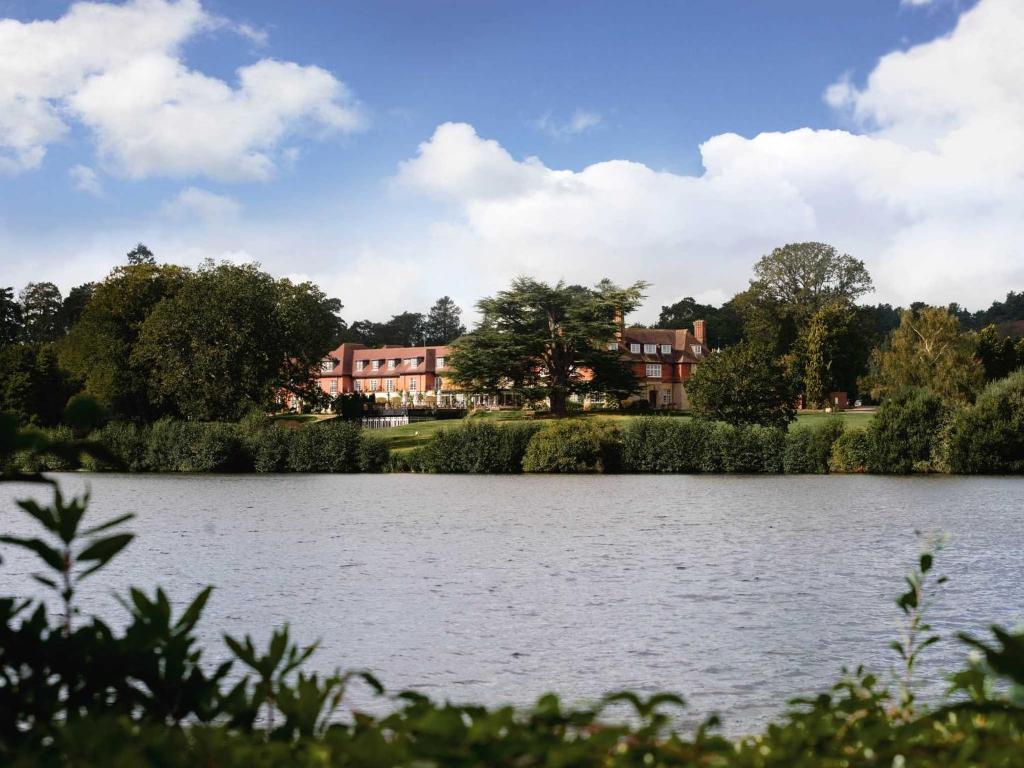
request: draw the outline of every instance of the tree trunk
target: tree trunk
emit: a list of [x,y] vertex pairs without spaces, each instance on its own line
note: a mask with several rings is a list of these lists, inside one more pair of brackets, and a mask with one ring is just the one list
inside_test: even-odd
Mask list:
[[549,394],[550,404],[550,408],[552,416],[563,416],[567,415],[567,393],[565,388],[560,386],[553,386]]

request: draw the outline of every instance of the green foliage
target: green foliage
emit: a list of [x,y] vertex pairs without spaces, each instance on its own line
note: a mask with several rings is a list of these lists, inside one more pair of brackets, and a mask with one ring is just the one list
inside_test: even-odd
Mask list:
[[0,411],[12,412],[23,425],[52,426],[58,423],[65,403],[74,388],[57,365],[57,357],[52,345],[26,344],[19,343],[0,347]]
[[552,423],[539,430],[530,439],[522,462],[523,472],[572,473],[607,472],[617,471],[620,462],[619,440],[614,428],[586,420],[565,420]]
[[840,418],[834,417],[814,426],[798,426],[790,430],[786,436],[783,464],[786,473],[799,474],[820,474],[828,472],[834,445],[844,433],[844,423]]
[[944,309],[924,306],[914,311],[901,311],[901,325],[891,333],[885,345],[872,352],[869,374],[862,380],[862,385],[878,401],[908,387],[928,387],[953,404],[971,402],[983,385],[984,375],[982,366],[975,356],[975,340],[971,335],[961,333],[957,317]]
[[692,297],[686,297],[672,305],[662,306],[656,328],[676,329],[691,328],[694,320],[705,320],[708,345],[712,348],[719,348],[733,345],[744,339],[743,319],[734,302],[730,301],[724,303],[720,308],[699,303]]
[[276,473],[288,471],[288,460],[296,432],[279,425],[273,420],[261,413],[256,412],[246,416],[238,425],[239,434],[247,459],[247,463],[255,471],[261,473]]
[[22,337],[27,343],[43,344],[55,341],[63,335],[62,318],[63,298],[59,289],[55,284],[48,282],[29,282],[19,295],[22,324]]
[[106,449],[111,460],[89,458],[85,463],[85,468],[97,471],[123,470],[131,472],[146,471],[149,467],[147,459],[147,448],[149,440],[150,427],[132,422],[112,421],[93,433],[91,439]]
[[867,471],[871,447],[870,435],[867,429],[857,428],[843,432],[833,444],[828,466],[830,472],[839,473],[863,473]]
[[150,426],[146,443],[145,466],[151,472],[193,472],[197,473],[239,471],[245,468],[245,457],[236,427],[230,424],[185,422],[163,419]]
[[915,471],[929,471],[937,457],[938,439],[949,411],[942,398],[930,389],[909,387],[895,393],[886,400],[879,409],[869,428],[870,450],[868,458],[868,469],[875,473],[905,474]]
[[540,428],[539,424],[529,422],[499,426],[488,422],[467,420],[460,426],[441,430],[409,460],[412,467],[418,471],[434,473],[466,473],[499,474],[519,473],[523,471],[523,460],[532,437]]
[[630,368],[617,349],[609,350],[608,343],[616,338],[617,320],[638,307],[645,284],[639,282],[623,290],[605,279],[592,289],[560,283],[553,286],[528,278],[516,278],[510,289],[477,302],[482,317],[477,329],[459,339],[447,361],[453,372],[452,378],[471,391],[493,392],[508,389],[530,400],[549,399],[552,415],[566,415],[569,395],[613,395],[621,400],[638,387]]
[[307,426],[294,434],[288,461],[288,469],[297,472],[327,472],[348,473],[360,471],[362,431],[358,424],[336,420],[332,420]]
[[784,367],[766,348],[745,341],[721,352],[709,356],[698,366],[686,385],[692,406],[696,412],[706,417],[735,425],[750,424],[784,427],[795,418],[795,391],[790,377]]
[[951,470],[958,473],[1015,474],[1024,473],[1024,370],[1020,370],[1007,378],[990,384],[979,396],[974,406],[959,411],[954,415],[948,434],[948,458]]
[[466,329],[461,320],[462,311],[449,296],[443,296],[437,300],[431,308],[424,323],[423,333],[424,337],[423,343],[427,345],[447,345],[465,333]]
[[658,417],[636,419],[624,429],[622,435],[623,470],[629,472],[676,473],[722,472],[727,473],[766,473],[773,474],[781,472],[786,433],[781,429],[756,425],[735,426],[698,420],[693,421]]

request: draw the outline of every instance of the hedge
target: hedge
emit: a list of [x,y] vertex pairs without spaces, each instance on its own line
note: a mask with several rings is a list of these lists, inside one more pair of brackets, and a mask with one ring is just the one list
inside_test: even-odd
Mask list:
[[522,464],[523,471],[533,473],[585,473],[618,471],[621,463],[621,443],[616,429],[610,425],[583,420],[570,420],[551,423],[533,434],[527,445]]
[[873,473],[894,474],[907,474],[917,471],[930,471],[937,456],[940,435],[947,412],[947,407],[940,396],[928,389],[911,387],[899,391],[884,401],[869,426],[869,441],[868,470]]
[[499,426],[486,422],[468,421],[457,427],[439,430],[430,441],[407,458],[408,467],[416,471],[435,473],[470,473],[499,474],[520,473],[523,469],[523,460],[529,443],[534,434],[541,428],[540,424],[531,422]]
[[958,473],[1001,474],[1006,473],[1017,474],[1024,473],[1024,368],[1004,379],[993,382],[980,394],[974,406],[961,410],[954,415],[947,437],[947,452],[950,469]]

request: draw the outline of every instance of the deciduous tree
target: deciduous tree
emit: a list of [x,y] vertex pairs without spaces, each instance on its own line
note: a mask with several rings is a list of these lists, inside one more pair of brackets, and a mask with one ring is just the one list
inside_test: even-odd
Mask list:
[[787,369],[772,353],[770,348],[751,342],[742,342],[720,352],[710,355],[700,363],[685,385],[692,407],[699,415],[736,425],[751,424],[784,427],[795,418],[795,386]]
[[931,389],[950,402],[970,402],[982,387],[984,380],[984,372],[981,364],[975,356],[975,342],[971,336],[960,332],[958,319],[945,308],[923,307],[916,311],[902,310],[900,326],[892,332],[886,344],[872,353],[870,370],[863,383],[875,399],[882,399],[906,387],[923,387]]

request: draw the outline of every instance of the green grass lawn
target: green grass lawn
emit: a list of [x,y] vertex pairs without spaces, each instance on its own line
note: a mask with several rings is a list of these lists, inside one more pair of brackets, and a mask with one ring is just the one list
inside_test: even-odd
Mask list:
[[[424,444],[439,430],[448,427],[455,427],[462,423],[461,420],[438,420],[420,422],[386,429],[374,430],[374,434],[384,439],[392,451],[406,451]],[[518,411],[497,411],[477,414],[472,418],[505,423],[531,418]],[[866,427],[873,416],[873,412],[843,412],[838,415],[844,420],[847,428]],[[601,419],[624,425],[641,416],[634,414],[598,413],[573,418]],[[799,425],[815,425],[830,416],[822,412],[800,412],[795,423]],[[674,418],[691,418],[685,415]]]

